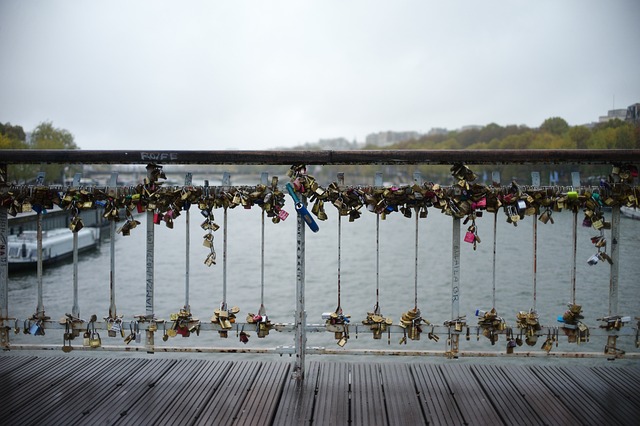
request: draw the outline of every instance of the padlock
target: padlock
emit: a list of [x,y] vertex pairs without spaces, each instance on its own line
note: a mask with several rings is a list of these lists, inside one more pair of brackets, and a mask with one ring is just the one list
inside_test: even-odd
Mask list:
[[34,322],[29,328],[29,333],[35,336],[36,335],[40,335],[40,328],[39,322]]
[[85,347],[89,347],[90,345],[90,340],[91,334],[87,328],[87,330],[83,335],[83,346]]
[[473,232],[469,230],[469,231],[466,232],[464,239],[464,241],[468,243],[472,243],[475,242],[475,236]]
[[594,255],[590,257],[587,261],[588,264],[590,265],[594,265],[598,263],[599,259],[599,258],[598,254],[594,254]]
[[101,346],[101,340],[100,336],[98,332],[94,330],[91,334],[90,339],[90,347],[93,348],[97,348]]

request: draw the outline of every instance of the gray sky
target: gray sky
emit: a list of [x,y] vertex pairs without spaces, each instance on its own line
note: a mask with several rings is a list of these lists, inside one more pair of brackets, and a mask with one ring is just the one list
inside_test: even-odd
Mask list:
[[367,134],[385,130],[426,132],[433,127],[453,129],[472,124],[523,124],[537,128],[548,117],[561,116],[573,125],[595,121],[615,105],[619,109],[640,101],[640,0],[434,1],[332,1],[119,1],[1,0],[0,9],[0,121],[21,125],[29,132],[41,121],[52,121],[54,126],[69,130],[82,149],[267,149],[338,137],[363,141]]

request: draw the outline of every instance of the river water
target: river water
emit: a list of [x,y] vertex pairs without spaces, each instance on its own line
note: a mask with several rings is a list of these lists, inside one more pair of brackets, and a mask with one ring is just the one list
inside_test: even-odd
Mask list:
[[[418,220],[418,305],[425,319],[440,325],[452,317],[451,295],[452,269],[452,219],[431,208],[428,218]],[[500,211],[497,222],[496,309],[515,330],[516,312],[533,307],[533,246],[532,217],[527,217],[516,227],[505,222],[506,216]],[[376,302],[376,214],[363,212],[362,217],[351,223],[342,217],[341,262],[341,304],[344,312],[351,315],[354,324],[359,324]],[[556,318],[564,312],[571,295],[572,237],[572,213],[563,212],[552,215],[556,224],[538,222],[537,307],[542,325],[558,325]],[[241,308],[239,316],[242,322],[247,312],[256,312],[260,304],[261,284],[261,214],[258,208],[247,210],[237,208],[228,210],[227,303]],[[380,304],[383,315],[389,316],[397,323],[402,313],[413,307],[416,221],[395,212],[380,222]],[[296,219],[294,211],[287,220],[278,224],[265,220],[264,300],[271,322],[293,322],[295,307],[296,273]],[[338,261],[338,223],[336,210],[327,205],[328,221],[319,222],[319,233],[306,232],[306,307],[308,323],[322,323],[321,313],[335,310],[337,305]],[[185,304],[185,218],[185,213],[175,220],[173,230],[161,225],[155,227],[155,283],[154,310],[157,318],[167,318]],[[190,214],[190,303],[193,316],[207,322],[221,301],[223,293],[223,210],[213,211],[220,229],[213,234],[218,263],[208,268],[203,262],[209,250],[202,246],[202,217],[194,207]],[[476,221],[481,242],[475,251],[470,243],[461,242],[460,315],[466,315],[470,325],[476,325],[475,310],[492,308],[493,214],[486,214]],[[146,278],[146,217],[139,216],[141,223],[127,238],[117,233],[115,240],[117,313],[127,322],[136,314],[145,314]],[[587,265],[587,259],[597,251],[589,239],[599,232],[582,227],[580,213],[578,231],[576,303],[582,304],[586,325],[597,326],[596,319],[608,313],[609,276],[611,267],[606,263]],[[99,248],[81,256],[78,264],[80,313],[84,319],[95,313],[100,318],[108,315],[109,293],[110,246],[107,228]],[[622,217],[621,222],[619,293],[619,314],[640,316],[640,222]],[[73,266],[70,262],[46,268],[43,279],[43,297],[46,314],[56,319],[71,311]],[[34,314],[37,302],[37,278],[35,272],[9,275],[9,312],[12,317],[24,318]],[[425,332],[421,340],[398,346],[398,334],[375,341],[363,326],[359,326],[356,340],[353,327],[347,348],[402,349],[445,349],[445,337],[438,343],[428,340]],[[234,333],[222,340],[216,333],[204,332],[199,336],[173,338],[165,345],[198,346],[241,346]],[[265,340],[251,336],[248,346],[270,347],[293,344],[293,334],[272,332]],[[22,334],[12,335],[12,343],[61,342],[61,333],[52,331],[43,338]],[[602,351],[603,340],[595,337],[586,345],[570,345],[561,337],[559,350]],[[309,346],[337,347],[332,333],[309,333]],[[461,341],[461,350],[491,349],[487,339]],[[633,337],[619,340],[619,346],[634,351]],[[494,349],[504,351],[502,339]],[[158,336],[156,344],[165,344]],[[122,344],[114,339],[108,344]]]

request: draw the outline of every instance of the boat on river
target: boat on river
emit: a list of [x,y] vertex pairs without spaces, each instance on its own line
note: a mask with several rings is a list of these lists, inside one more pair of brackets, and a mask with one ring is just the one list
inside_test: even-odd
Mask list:
[[[10,271],[36,269],[38,260],[37,239],[37,231],[24,231],[17,235],[10,235],[8,238],[8,263]],[[42,231],[42,259],[43,265],[53,264],[73,255],[73,233],[67,228],[59,228],[46,231]],[[100,233],[99,228],[91,227],[84,227],[77,232],[78,236],[78,252],[94,248],[98,245],[100,238]]]
[[622,215],[633,219],[640,220],[640,209],[625,206],[621,206],[620,208],[620,212]]

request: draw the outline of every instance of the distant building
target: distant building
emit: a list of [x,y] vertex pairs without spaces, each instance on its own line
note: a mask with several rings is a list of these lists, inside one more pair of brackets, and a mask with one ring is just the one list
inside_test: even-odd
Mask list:
[[609,121],[614,119],[625,120],[627,113],[627,109],[616,109],[612,110],[609,110],[606,116],[600,116],[599,118],[599,122],[602,123]]
[[627,108],[626,113],[625,120],[628,121],[632,122],[636,124],[640,124],[640,103],[635,103]]
[[311,143],[308,142],[301,146],[302,149],[313,150],[351,150],[359,148],[358,143],[354,140],[353,142],[349,142],[346,138],[340,137],[342,138],[321,139],[317,142]]
[[420,138],[420,133],[413,131],[398,132],[390,131],[382,131],[377,133],[373,133],[366,136],[366,145],[374,145],[380,147],[384,147],[389,146],[395,143]]
[[465,125],[467,126],[462,126],[460,129],[461,132],[472,130],[480,130],[484,127],[483,126],[477,125]]
[[449,133],[447,129],[445,128],[432,128],[428,133],[428,135],[432,136],[435,135],[446,135]]

